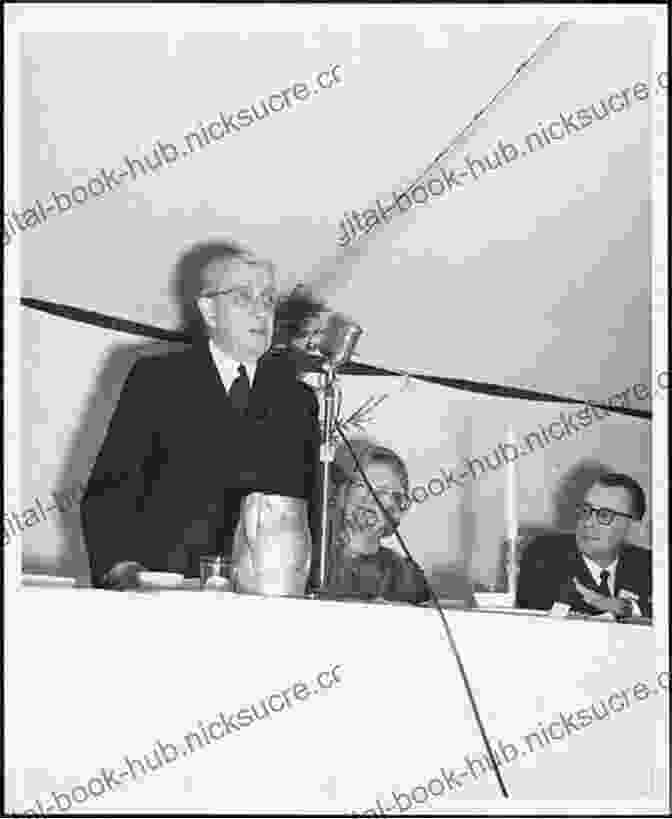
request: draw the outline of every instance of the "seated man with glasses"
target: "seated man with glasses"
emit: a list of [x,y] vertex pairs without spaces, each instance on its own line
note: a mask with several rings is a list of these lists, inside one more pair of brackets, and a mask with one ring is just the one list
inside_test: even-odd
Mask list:
[[295,366],[284,356],[270,354],[278,296],[273,265],[232,242],[212,242],[191,249],[185,277],[186,299],[199,314],[204,334],[187,349],[140,359],[128,375],[80,508],[94,586],[121,589],[137,586],[139,570],[167,571],[198,577],[200,556],[229,551],[243,497],[255,491],[308,501],[308,515],[315,520],[315,492],[319,447],[318,403],[314,391],[298,379]]
[[521,562],[516,603],[519,608],[549,610],[557,602],[569,605],[574,612],[593,615],[609,612],[620,619],[635,616],[652,617],[652,563],[650,551],[627,543],[626,538],[633,522],[642,520],[646,510],[645,494],[640,485],[630,476],[614,473],[602,474],[588,491],[583,502],[577,506],[577,525],[575,534],[544,535],[533,541],[526,549]]
[[368,600],[382,598],[390,601],[418,603],[428,600],[429,596],[422,574],[405,557],[381,544],[381,539],[392,535],[409,505],[409,481],[406,467],[402,459],[392,450],[361,440],[351,442],[363,470],[391,520],[385,518],[358,471],[345,445],[341,445],[336,453],[333,472],[335,486],[326,591],[327,596]]

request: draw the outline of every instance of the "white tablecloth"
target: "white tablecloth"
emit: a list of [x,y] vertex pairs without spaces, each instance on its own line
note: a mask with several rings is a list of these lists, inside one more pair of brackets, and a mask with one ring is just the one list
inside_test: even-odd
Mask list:
[[[399,815],[404,793],[414,800],[406,812],[446,812],[471,809],[528,812],[566,808],[601,810],[663,805],[667,786],[664,773],[668,695],[655,680],[669,666],[654,628],[483,611],[446,611],[488,734],[498,755],[509,745],[519,749],[518,758],[500,768],[511,798],[503,800],[492,772],[479,775],[484,750],[455,661],[436,612],[426,608],[249,597],[213,592],[194,594],[172,591],[119,594],[88,589],[21,589],[12,607],[14,623],[8,638],[8,808],[26,811],[85,784],[104,767],[120,769],[123,761],[150,755],[157,740],[178,746],[189,731],[197,731],[214,720],[305,680],[312,696],[147,775],[142,782],[127,777],[126,784],[76,806],[77,812],[240,812],[350,814],[376,809],[376,799],[390,815]],[[557,728],[559,719],[598,703],[627,689],[630,704],[583,728]],[[339,665],[340,682],[318,692],[317,676]],[[430,797],[427,786],[438,792],[442,768],[453,787]],[[639,701],[631,691],[636,684],[649,684],[650,696]],[[449,777],[451,770],[463,776],[459,787]]]

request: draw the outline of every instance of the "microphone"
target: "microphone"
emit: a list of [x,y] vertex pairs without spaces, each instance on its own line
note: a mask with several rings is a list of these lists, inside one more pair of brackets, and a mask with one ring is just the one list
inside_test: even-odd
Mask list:
[[334,369],[341,367],[349,361],[363,332],[363,328],[352,319],[340,313],[332,312],[328,317],[323,331],[319,339],[317,347],[319,353],[325,357]]
[[332,310],[304,284],[298,284],[280,303],[276,311],[276,337],[273,347],[279,352],[283,350],[289,353],[305,371],[319,372],[325,364],[333,370],[342,366],[350,360],[363,330],[359,324],[346,315]]

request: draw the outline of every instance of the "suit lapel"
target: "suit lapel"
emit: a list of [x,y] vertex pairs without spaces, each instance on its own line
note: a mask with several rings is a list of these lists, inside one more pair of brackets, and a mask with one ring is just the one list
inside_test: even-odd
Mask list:
[[204,422],[204,429],[210,434],[214,429],[226,426],[235,419],[236,413],[226,389],[223,384],[215,363],[210,353],[207,343],[196,343],[194,347],[192,363],[194,391],[193,395],[189,397],[193,402],[198,402],[201,415]]
[[652,567],[643,550],[626,543],[622,550],[616,573],[615,584],[615,593],[626,591],[631,593],[624,596],[630,598],[634,596],[642,614],[646,617],[652,617],[652,601],[651,597],[652,591],[651,585],[652,581],[651,574]]
[[576,612],[587,614],[596,614],[599,612],[588,604],[583,598],[574,583],[574,577],[581,584],[594,591],[598,591],[598,588],[575,542],[570,553],[569,574],[567,582],[567,598],[562,602],[568,602]]
[[269,367],[269,361],[267,356],[263,356],[258,362],[252,387],[249,404],[247,412],[249,418],[260,421],[265,419],[270,412],[269,403],[267,397],[271,391],[271,384],[269,383],[272,379],[271,367]]
[[576,546],[573,553],[573,563],[574,575],[581,584],[595,591],[598,591],[598,586],[594,579],[592,574],[589,569],[578,548]]
[[269,352],[259,359],[252,388],[248,410],[248,417],[257,422],[263,422],[270,418],[274,410],[274,404],[279,396],[286,397],[286,389],[295,379],[295,372],[283,357]]
[[[235,426],[240,424],[240,419],[221,380],[218,370],[206,342],[194,344],[192,364],[193,369],[195,393],[193,400],[203,401],[203,414],[210,419],[208,426],[213,423],[217,426],[231,424]],[[250,401],[246,415],[249,420],[259,423],[268,421],[274,412],[274,404],[277,399],[295,379],[295,372],[281,356],[268,353],[259,359],[250,395]]]
[[639,597],[641,589],[637,589],[638,583],[638,578],[636,574],[636,568],[628,558],[628,548],[623,548],[616,568],[615,579],[615,589],[614,593],[617,597],[621,589],[625,589]]

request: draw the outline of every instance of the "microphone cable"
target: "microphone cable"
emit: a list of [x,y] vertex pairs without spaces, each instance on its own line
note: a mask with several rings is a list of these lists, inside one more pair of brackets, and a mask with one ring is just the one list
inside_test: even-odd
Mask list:
[[424,571],[412,556],[398,530],[398,526],[379,499],[347,437],[342,430],[340,422],[335,419],[335,427],[349,451],[362,478],[367,488],[389,525],[393,528],[393,532],[405,555],[422,577],[433,604],[440,617],[463,682],[472,710],[492,768],[495,773],[502,795],[507,799],[509,795],[493,753],[491,745],[486,733],[466,671],[455,640],[437,596],[428,580]]

